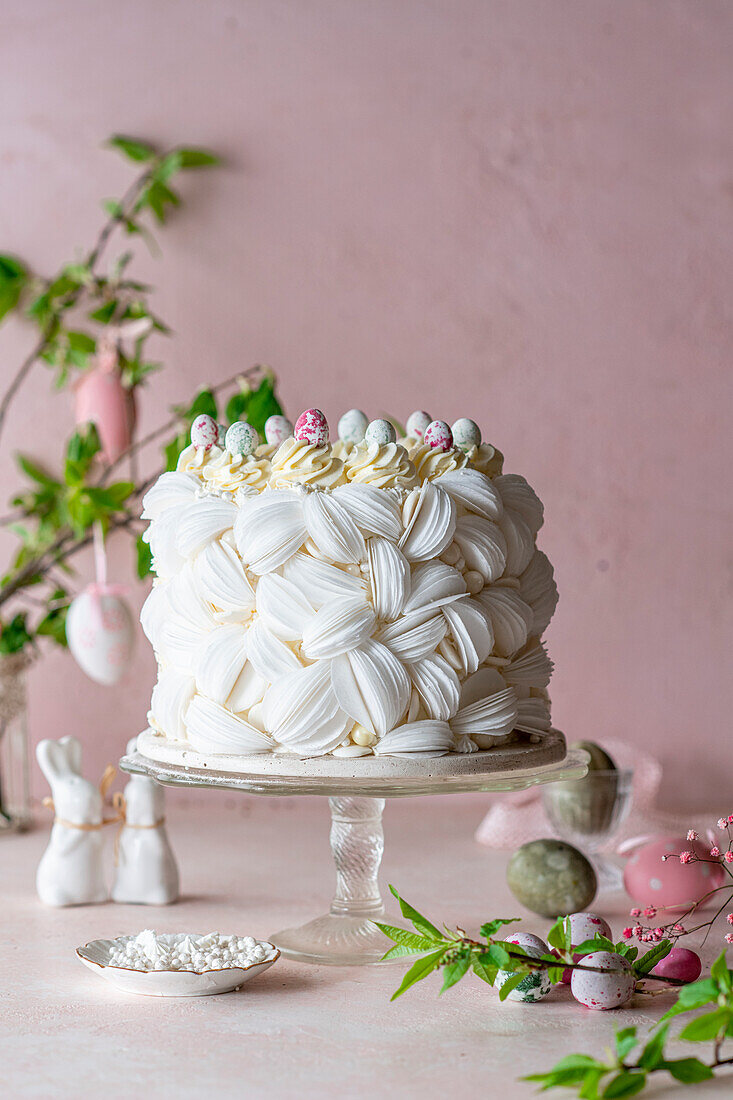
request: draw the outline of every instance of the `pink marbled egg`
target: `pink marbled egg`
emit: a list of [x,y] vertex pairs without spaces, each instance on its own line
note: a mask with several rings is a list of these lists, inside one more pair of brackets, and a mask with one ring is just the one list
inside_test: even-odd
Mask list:
[[435,449],[442,451],[449,451],[453,445],[453,438],[451,428],[446,422],[438,420],[434,420],[426,427],[423,438],[424,443]]
[[406,424],[406,430],[408,435],[415,437],[419,439],[423,438],[424,432],[431,423],[432,419],[428,413],[423,410],[415,410],[408,418]]
[[[582,943],[593,938],[598,935],[604,936],[611,940],[613,939],[611,928],[603,918],[593,913],[587,912],[569,914],[572,946],[578,946]],[[562,983],[570,984],[573,971],[568,968],[563,972]],[[576,953],[573,958],[576,963],[584,957]]]
[[265,437],[267,444],[280,444],[286,439],[293,435],[293,426],[289,419],[283,415],[278,414],[274,414],[266,420],[264,427]]
[[215,420],[210,416],[206,414],[201,414],[194,419],[191,428],[191,441],[195,447],[207,450],[217,443],[219,435],[219,429]]
[[595,1010],[609,1010],[622,1007],[630,1001],[634,991],[635,980],[628,960],[612,952],[598,951],[583,957],[582,963],[590,967],[601,967],[604,972],[576,970],[572,972],[571,991],[575,999],[586,1007]]
[[701,960],[695,952],[685,948],[673,947],[667,956],[660,961],[651,971],[654,976],[674,979],[681,982],[688,983],[696,981],[700,976],[702,968]]
[[[691,851],[700,858],[709,860],[709,847],[701,841],[689,841],[682,837],[662,836],[640,846],[629,858],[624,869],[624,886],[628,894],[637,905],[642,907],[650,905],[674,911],[683,911],[721,884],[726,873],[719,865],[711,862],[693,862],[681,865],[678,856],[682,851]],[[666,854],[672,857],[666,860],[661,860]]]
[[328,443],[329,429],[325,415],[318,409],[312,408],[302,412],[295,423],[294,435],[297,440],[317,445],[322,445]]

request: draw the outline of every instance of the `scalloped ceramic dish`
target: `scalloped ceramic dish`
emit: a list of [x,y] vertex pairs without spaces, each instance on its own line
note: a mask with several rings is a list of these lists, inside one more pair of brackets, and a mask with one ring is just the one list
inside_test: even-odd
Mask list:
[[[181,997],[206,996],[233,991],[254,977],[264,972],[276,962],[280,955],[280,951],[267,941],[256,941],[268,951],[268,958],[245,968],[228,968],[198,972],[184,970],[176,971],[145,971],[109,965],[110,953],[113,944],[124,944],[134,937],[125,936],[112,940],[100,939],[92,941],[76,949],[76,954],[85,966],[122,991],[135,994],[163,997]],[[160,936],[170,944],[183,940],[187,933]],[[201,938],[195,934],[189,934],[192,939]]]

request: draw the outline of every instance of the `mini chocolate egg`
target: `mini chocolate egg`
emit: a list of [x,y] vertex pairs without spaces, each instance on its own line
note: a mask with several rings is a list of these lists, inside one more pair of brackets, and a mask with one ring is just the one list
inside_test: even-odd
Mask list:
[[583,957],[580,963],[585,966],[602,968],[602,972],[576,969],[572,972],[571,991],[577,1001],[590,1009],[599,1010],[609,1010],[619,1008],[627,1004],[633,996],[635,981],[631,966],[627,959],[612,952],[598,951]]
[[[526,1003],[534,1003],[544,998],[553,988],[546,970],[540,970],[528,974],[508,995],[506,999]],[[528,933],[512,933],[504,942],[517,944],[531,957],[538,958],[550,951],[547,945],[536,935]],[[500,970],[497,975],[495,985],[499,990],[516,972]]]
[[369,420],[365,413],[358,409],[354,408],[343,414],[338,423],[338,438],[344,442],[355,444],[359,443],[364,439],[367,428],[369,424]]
[[385,419],[376,419],[371,421],[366,429],[364,440],[370,444],[385,445],[396,442],[396,433],[394,427],[391,422]]
[[415,410],[408,418],[406,424],[406,430],[408,435],[422,440],[425,430],[432,421],[431,417],[427,412],[420,410]]
[[274,414],[267,419],[264,426],[265,439],[268,444],[280,444],[286,439],[293,435],[293,425],[288,418],[283,415],[278,414]]
[[[636,905],[643,907],[650,905],[675,911],[684,911],[722,884],[726,873],[719,864],[710,861],[708,846],[699,840],[688,841],[683,837],[667,835],[640,845],[628,859],[623,872],[624,888]],[[680,863],[678,854],[688,850],[705,862]],[[707,898],[703,905],[711,905],[715,898]]]
[[650,973],[654,976],[673,979],[685,983],[691,983],[698,979],[702,970],[702,964],[698,955],[692,950],[673,946],[667,956],[660,960]]
[[323,445],[329,442],[329,427],[325,416],[322,411],[316,408],[311,408],[301,413],[296,422],[293,434],[297,440],[315,445]]
[[453,445],[453,438],[451,430],[449,426],[446,422],[438,420],[434,420],[426,427],[423,438],[423,442],[433,448],[444,452],[450,450]]
[[467,453],[475,447],[479,447],[481,443],[481,432],[479,426],[472,420],[468,418],[460,418],[453,424],[451,429],[453,438],[453,442],[456,447]]
[[207,450],[216,444],[218,440],[218,426],[215,420],[210,416],[206,414],[201,414],[193,420],[191,427],[191,442],[195,447]]
[[238,421],[231,425],[225,435],[225,448],[233,455],[239,455],[248,456],[253,454],[260,442],[258,434],[252,426],[245,421]]

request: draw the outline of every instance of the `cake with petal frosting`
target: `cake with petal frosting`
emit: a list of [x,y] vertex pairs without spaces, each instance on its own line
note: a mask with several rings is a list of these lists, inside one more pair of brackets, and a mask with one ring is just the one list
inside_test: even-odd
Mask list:
[[145,496],[144,511],[155,579],[140,619],[159,663],[147,730],[138,745],[147,756],[230,771],[365,773],[389,760],[391,769],[450,768],[491,768],[500,746],[530,744],[564,756],[563,737],[551,728],[548,688],[553,666],[541,639],[558,601],[552,566],[536,545],[544,507],[523,476],[503,473],[502,453],[482,439],[476,423],[463,417],[452,426],[418,411],[408,418],[406,435],[398,440],[393,425],[353,409],[339,420],[339,439],[331,445],[324,415],[309,408],[293,426],[281,415],[268,420],[263,444],[249,425],[239,422],[225,431],[206,415],[197,418],[176,470],[163,474]]

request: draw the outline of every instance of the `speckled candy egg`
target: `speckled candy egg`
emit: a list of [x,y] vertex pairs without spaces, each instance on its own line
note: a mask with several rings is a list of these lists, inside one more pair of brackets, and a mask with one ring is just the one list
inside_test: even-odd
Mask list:
[[[710,891],[721,885],[725,875],[723,868],[711,862],[696,862],[681,864],[678,857],[682,851],[691,851],[700,858],[709,860],[709,847],[701,841],[689,841],[683,837],[663,836],[642,845],[629,857],[624,869],[624,887],[634,902],[641,907],[651,905],[676,911],[684,911]],[[672,857],[666,860],[661,860],[666,854]]]
[[[537,971],[526,976],[508,995],[506,999],[526,1003],[534,1003],[544,998],[550,991],[552,987],[547,971]],[[538,958],[550,951],[547,945],[540,937],[530,933],[513,933],[504,940],[522,947],[526,953],[534,958]],[[495,986],[499,989],[512,977],[515,972],[500,970],[497,975]]]
[[406,424],[406,430],[408,435],[422,440],[425,430],[432,421],[431,416],[426,412],[422,410],[415,410],[408,418]]
[[323,445],[327,443],[329,438],[329,427],[325,416],[321,410],[312,408],[301,413],[296,422],[294,430],[294,435],[297,440],[316,445]]
[[454,445],[462,451],[467,452],[481,444],[481,432],[479,426],[472,420],[468,418],[460,418],[453,424],[451,429]]
[[294,429],[293,425],[288,418],[283,415],[276,414],[269,417],[265,423],[264,428],[266,443],[279,445],[286,439],[292,437]]
[[338,423],[338,436],[340,440],[347,443],[356,444],[360,443],[364,439],[369,423],[368,418],[364,412],[358,409],[354,408],[343,414]]
[[239,455],[248,456],[253,454],[260,442],[257,431],[246,421],[241,421],[233,423],[225,434],[225,448],[233,455]]
[[449,426],[445,421],[435,420],[429,424],[425,430],[423,438],[424,443],[437,450],[442,451],[449,451],[453,445],[453,438],[451,430]]
[[[578,912],[569,915],[571,935],[571,943],[575,948],[587,940],[593,939],[596,935],[601,935],[611,940],[613,939],[612,930],[606,921],[597,915],[589,912]],[[568,968],[563,972],[562,983],[570,984],[573,971]],[[574,953],[574,961],[578,961],[583,957]]]
[[652,970],[652,975],[664,978],[669,978],[686,983],[694,982],[699,978],[702,968],[701,960],[695,952],[685,948],[673,947],[667,956],[661,960]]
[[191,442],[195,447],[200,448],[209,449],[217,443],[219,434],[218,426],[215,420],[210,416],[206,414],[201,414],[194,419],[191,428]]
[[601,967],[604,972],[574,970],[572,975],[571,990],[574,997],[578,1002],[591,1009],[598,1010],[609,1010],[619,1008],[627,1004],[633,996],[635,981],[631,966],[627,959],[612,952],[598,951],[583,957],[582,963],[588,966]]
[[366,429],[364,438],[366,442],[370,444],[385,445],[396,442],[396,433],[394,427],[391,422],[385,419],[376,419],[371,421]]

